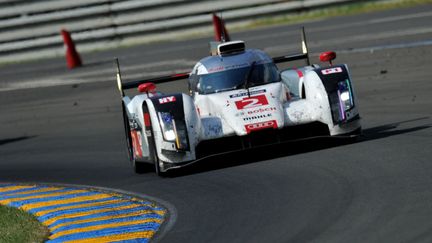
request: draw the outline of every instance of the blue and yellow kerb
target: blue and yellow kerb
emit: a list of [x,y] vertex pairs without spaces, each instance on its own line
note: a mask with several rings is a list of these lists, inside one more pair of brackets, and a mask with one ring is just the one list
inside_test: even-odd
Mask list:
[[108,193],[90,189],[36,185],[10,185],[0,185],[0,204],[19,208],[35,215],[50,231],[49,242],[148,242],[160,227],[167,215],[167,210],[149,201],[114,193]]

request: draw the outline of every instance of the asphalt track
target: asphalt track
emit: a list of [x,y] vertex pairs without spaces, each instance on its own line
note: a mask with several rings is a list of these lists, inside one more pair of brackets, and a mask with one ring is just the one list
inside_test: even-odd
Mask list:
[[[0,92],[0,182],[45,182],[79,184],[107,187],[145,194],[164,200],[175,208],[174,225],[158,240],[167,242],[432,242],[432,119],[432,58],[432,4],[418,7],[305,23],[314,60],[320,51],[335,50],[339,53],[337,61],[349,63],[360,104],[364,135],[358,143],[344,145],[330,139],[324,139],[286,144],[273,148],[226,155],[203,161],[169,178],[159,178],[153,173],[134,175],[126,161],[119,99],[111,72],[113,56],[118,56],[124,67],[135,67],[125,71],[123,76],[127,79],[188,68],[192,62],[207,54],[207,38],[134,47],[85,55],[86,67],[70,71],[65,69],[64,60],[58,59],[0,67],[0,88],[12,90]],[[230,33],[232,37],[246,40],[250,47],[262,48],[274,56],[297,51],[299,25],[265,28],[253,31]],[[32,83],[43,86],[55,84],[57,80],[83,83],[41,88],[15,90],[18,84]],[[159,85],[161,90],[168,91],[185,90],[186,84],[178,82]]]

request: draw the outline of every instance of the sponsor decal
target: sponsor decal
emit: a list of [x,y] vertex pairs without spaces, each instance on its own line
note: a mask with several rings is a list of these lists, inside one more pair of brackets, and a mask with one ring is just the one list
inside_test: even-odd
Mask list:
[[222,128],[221,124],[212,124],[208,126],[208,132],[212,134],[213,135],[217,135],[215,136],[222,134]]
[[243,63],[241,64],[236,64],[225,66],[225,70],[236,69],[248,66],[250,65],[247,63]]
[[322,70],[321,71],[323,75],[327,75],[336,73],[340,73],[343,72],[342,68],[340,67],[336,67],[334,68],[330,68]]
[[[241,93],[235,94],[228,96],[231,98],[236,98],[244,96],[247,96],[248,94],[247,92],[243,92]],[[258,90],[252,91],[251,90],[250,95],[260,94],[261,93],[265,93],[266,91],[264,88],[263,90]]]
[[263,95],[260,95],[252,97],[246,97],[241,100],[235,102],[237,109],[241,110],[242,109],[247,109],[265,105],[268,105],[268,102],[266,97],[263,93]]
[[258,114],[260,113],[269,112],[276,111],[278,109],[275,107],[269,107],[265,108],[261,108],[253,110],[250,110],[246,113],[250,115],[254,114]]
[[244,116],[246,115],[245,112],[242,111],[234,114],[235,117]]
[[278,126],[277,125],[277,121],[275,120],[272,120],[268,121],[262,122],[250,124],[245,125],[246,132],[249,133],[253,131],[256,131],[269,128],[275,128],[275,130]]
[[222,124],[220,119],[208,118],[203,118],[202,121],[202,123],[204,127],[205,136],[208,137],[213,137],[221,135],[223,132]]
[[138,131],[131,131],[132,143],[135,157],[141,158],[142,157],[142,153],[141,144],[142,146],[141,137],[141,133]]
[[209,73],[214,72],[216,72],[224,70],[224,67],[222,66],[218,66],[220,67],[215,67],[208,69],[208,71]]
[[265,115],[261,115],[246,117],[242,119],[245,121],[249,121],[259,119],[267,118],[273,116],[270,114],[263,114]]
[[162,104],[173,102],[177,101],[176,100],[175,96],[171,96],[167,97],[159,98],[159,103]]

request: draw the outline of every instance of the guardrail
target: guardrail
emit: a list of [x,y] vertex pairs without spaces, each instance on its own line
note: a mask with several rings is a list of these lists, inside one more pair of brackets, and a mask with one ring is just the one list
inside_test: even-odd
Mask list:
[[171,39],[181,31],[185,34],[212,30],[210,12],[223,12],[224,19],[229,23],[251,19],[259,16],[285,13],[345,2],[349,2],[354,0],[305,0],[301,1],[271,0],[224,0],[214,1],[206,0],[200,1],[190,0],[72,0],[39,0],[31,3],[21,0],[0,0],[0,62],[10,61],[63,55],[63,43],[59,32],[63,27],[72,33],[72,37],[78,44],[77,48],[81,51],[86,51],[101,48],[114,47],[119,45],[151,41],[161,39]]

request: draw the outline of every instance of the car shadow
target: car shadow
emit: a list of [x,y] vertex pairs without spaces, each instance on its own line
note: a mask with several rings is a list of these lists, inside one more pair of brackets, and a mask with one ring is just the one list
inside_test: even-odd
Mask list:
[[8,138],[4,139],[0,139],[0,146],[11,143],[29,139],[36,137],[38,136],[20,136],[22,137]]
[[413,132],[430,128],[430,124],[401,129],[396,129],[402,124],[422,120],[429,119],[429,117],[422,117],[422,118],[392,123],[369,128],[363,130],[363,134],[355,139],[336,137],[322,137],[285,142],[280,144],[250,149],[242,151],[228,153],[214,156],[204,159],[180,169],[169,171],[166,177],[179,177],[237,166],[283,157],[322,150],[356,143],[360,143],[375,140]]

